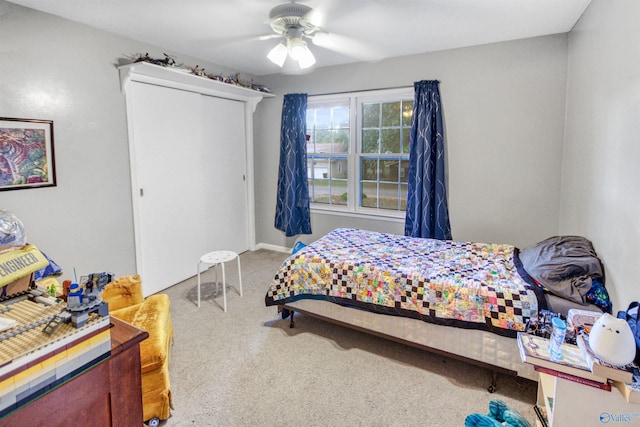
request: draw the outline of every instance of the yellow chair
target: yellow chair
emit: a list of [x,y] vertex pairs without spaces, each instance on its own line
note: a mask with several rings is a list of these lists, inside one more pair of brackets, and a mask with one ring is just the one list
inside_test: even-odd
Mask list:
[[156,294],[143,299],[142,286],[140,275],[119,277],[106,286],[102,295],[103,300],[109,303],[109,310],[111,315],[149,333],[149,337],[140,343],[140,351],[142,370],[142,395],[144,420],[150,420],[156,418],[163,420],[169,418],[172,407],[169,374],[169,353],[173,338],[173,330],[170,313],[170,301],[167,294]]

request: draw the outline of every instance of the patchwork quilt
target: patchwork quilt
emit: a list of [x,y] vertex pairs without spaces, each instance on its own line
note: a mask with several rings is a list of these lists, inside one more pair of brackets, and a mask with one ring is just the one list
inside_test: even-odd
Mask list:
[[287,258],[277,272],[265,296],[266,306],[279,305],[305,298],[325,299],[343,305],[359,307],[373,311],[415,318],[433,323],[491,331],[500,335],[515,336],[518,331],[524,331],[529,318],[536,315],[539,305],[534,284],[528,283],[526,273],[520,274],[518,270],[517,248],[510,245],[447,241],[401,236],[355,229],[343,229],[333,231]]

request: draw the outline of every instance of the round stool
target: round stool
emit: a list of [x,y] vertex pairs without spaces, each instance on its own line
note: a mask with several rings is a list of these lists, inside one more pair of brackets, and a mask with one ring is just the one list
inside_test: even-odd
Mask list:
[[237,259],[239,291],[240,296],[242,297],[242,288],[241,269],[240,258],[237,253],[230,251],[223,250],[221,251],[214,251],[203,255],[200,259],[197,266],[198,286],[198,307],[200,307],[201,291],[201,267],[200,269],[201,264],[205,264],[214,265],[216,269],[216,293],[218,284],[217,278],[218,266],[222,266],[222,283],[224,306],[224,311],[227,312],[226,291],[226,286],[225,267],[224,263]]

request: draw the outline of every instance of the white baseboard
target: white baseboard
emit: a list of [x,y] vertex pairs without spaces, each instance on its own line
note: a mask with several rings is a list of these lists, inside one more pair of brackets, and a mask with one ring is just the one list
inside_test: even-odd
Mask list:
[[255,250],[263,249],[275,251],[279,252],[288,253],[290,254],[292,252],[292,248],[288,248],[280,246],[264,243],[259,243],[255,245]]

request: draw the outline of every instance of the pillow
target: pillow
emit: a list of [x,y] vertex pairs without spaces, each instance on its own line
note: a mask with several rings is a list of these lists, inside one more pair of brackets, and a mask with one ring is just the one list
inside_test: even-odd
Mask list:
[[519,256],[525,270],[537,283],[552,293],[561,297],[580,304],[586,304],[585,297],[592,287],[592,280],[597,279],[604,284],[602,264],[595,251],[592,244],[588,239],[578,236],[554,236],[521,250]]

